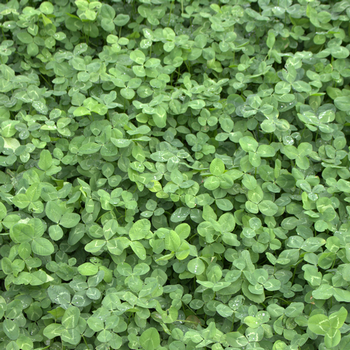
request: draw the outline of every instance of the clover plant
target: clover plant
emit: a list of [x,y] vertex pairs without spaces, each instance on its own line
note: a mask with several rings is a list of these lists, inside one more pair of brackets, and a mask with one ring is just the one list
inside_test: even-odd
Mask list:
[[350,348],[350,153],[350,1],[296,0],[8,0],[0,2],[0,343],[3,350],[121,349],[160,350],[226,349],[295,350],[345,350]]

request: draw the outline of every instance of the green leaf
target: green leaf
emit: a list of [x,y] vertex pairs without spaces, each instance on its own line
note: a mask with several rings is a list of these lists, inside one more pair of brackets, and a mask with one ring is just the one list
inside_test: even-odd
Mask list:
[[41,256],[48,256],[54,253],[54,249],[55,250],[53,245],[48,239],[40,237],[41,238],[35,238],[35,240],[33,240],[31,245],[33,253],[34,253]]
[[271,49],[272,49],[273,45],[274,47],[275,41],[275,36],[273,32],[271,31],[269,31],[268,36],[266,43],[267,47]]
[[239,139],[239,142],[243,150],[247,152],[255,152],[257,149],[259,144],[258,143],[255,139],[249,136],[246,136]]
[[308,327],[310,330],[316,334],[323,335],[327,334],[330,328],[331,328],[329,320],[327,316],[322,314],[318,314],[310,317],[308,321]]
[[71,301],[71,297],[69,292],[64,286],[60,285],[53,285],[48,288],[48,294],[51,301],[57,304],[69,307],[68,306]]
[[46,204],[45,211],[45,212],[48,218],[52,221],[58,224],[62,216],[64,211],[63,210],[60,201],[50,201]]
[[225,317],[229,317],[233,314],[233,310],[226,305],[222,304],[221,304],[216,307],[216,310],[220,316]]
[[49,234],[51,239],[55,241],[59,240],[63,237],[64,233],[62,229],[59,225],[51,225],[49,228]]
[[40,158],[38,164],[38,165],[42,170],[47,171],[52,165],[52,158],[51,153],[47,150],[42,150],[40,154]]
[[227,199],[218,199],[217,201],[216,199],[216,204],[218,207],[220,209],[224,211],[231,211],[233,209],[233,205],[231,201]]
[[92,241],[86,245],[85,244],[85,248],[84,248],[87,252],[94,253],[100,252],[106,244],[106,241],[104,240],[94,240]]
[[246,174],[243,177],[242,184],[249,190],[255,190],[256,186],[257,188],[257,183],[256,179],[253,176]]
[[145,61],[146,58],[144,53],[140,50],[135,50],[130,53],[130,58],[135,62],[138,64],[142,65]]
[[96,274],[97,274],[98,270],[98,266],[94,265],[95,264],[89,263],[88,262],[83,264],[79,266],[78,267],[78,271],[81,275],[86,276],[92,276]]
[[152,115],[154,123],[155,123],[158,128],[164,128],[166,125],[167,118],[167,114],[166,110],[162,107],[161,106],[157,106],[155,109],[154,114]]
[[214,190],[221,186],[220,185],[221,183],[219,178],[215,176],[211,176],[206,179],[204,183],[204,187],[209,190]]
[[202,218],[207,221],[210,221],[211,219],[215,221],[217,220],[217,216],[215,212],[212,207],[208,205],[204,205],[203,209]]
[[13,204],[19,208],[22,209],[26,208],[31,202],[27,195],[25,194],[19,193],[21,194],[17,194],[12,200]]
[[337,346],[340,342],[341,338],[341,334],[339,330],[331,328],[325,336],[324,341],[327,348],[331,349]]
[[244,281],[242,285],[242,289],[243,293],[247,298],[256,303],[260,303],[264,301],[265,300],[265,296],[263,288],[261,294],[254,294],[250,292],[248,287],[249,285],[250,284],[246,281]]
[[78,117],[86,115],[91,115],[91,113],[86,107],[82,106],[77,108],[76,108],[73,113],[74,116]]
[[33,37],[25,31],[22,31],[18,33],[17,36],[20,41],[25,44],[29,44],[32,43],[33,39]]
[[288,317],[296,317],[302,314],[302,313],[304,309],[304,304],[300,302],[293,302],[286,308],[285,313],[285,315]]
[[39,6],[40,11],[48,15],[48,14],[52,14],[54,11],[54,7],[50,2],[44,1],[45,2],[41,3],[40,8]]
[[[186,350],[210,348],[214,350],[256,348],[274,350],[313,348],[343,350],[350,348],[348,331],[350,292],[350,204],[350,130],[349,1],[277,0],[228,1],[167,1],[157,0],[127,1],[63,0],[49,1],[0,1],[2,36],[0,48],[0,269],[2,292],[0,299],[0,335],[3,349],[62,348]],[[317,315],[323,315],[328,326],[320,333],[320,325],[311,323]]]
[[12,228],[10,232],[10,235],[13,241],[17,243],[21,243],[28,242],[32,241],[35,237],[36,236],[33,228],[31,225],[27,225],[22,223],[16,223]]
[[177,259],[180,260],[184,260],[188,257],[191,252],[191,248],[189,244],[185,241],[182,241],[180,245],[176,250],[176,254],[175,254]]
[[18,324],[14,321],[9,319],[5,319],[2,324],[3,328],[3,330],[8,338],[12,340],[14,340],[18,339],[20,332],[20,330]]
[[75,328],[70,328],[72,329],[64,329],[61,336],[62,340],[70,344],[74,345],[78,345],[81,339],[81,335],[79,329]]
[[244,321],[249,327],[254,328],[258,328],[260,324],[259,323],[258,319],[256,317],[250,316],[246,316],[248,317],[245,317]]
[[165,239],[164,244],[165,249],[172,251],[176,251],[180,246],[181,242],[181,240],[177,233],[176,232],[171,230],[170,233],[165,235]]
[[125,99],[129,100],[133,99],[135,95],[135,91],[132,89],[128,87],[121,89],[120,94],[121,92],[121,94]]
[[200,275],[204,273],[205,269],[205,265],[203,261],[199,258],[195,258],[195,259],[190,260],[187,265],[188,271],[196,275]]
[[130,20],[130,16],[125,14],[118,14],[114,20],[114,22],[117,26],[122,27],[126,25],[129,21]]
[[30,257],[31,251],[31,245],[27,242],[22,242],[18,247],[18,253],[20,257],[24,260],[25,260]]
[[187,220],[186,219],[190,213],[190,209],[185,207],[179,207],[181,208],[177,208],[172,214],[170,220],[175,223],[181,222],[185,220]]
[[80,219],[80,215],[76,213],[64,213],[61,219],[60,220],[60,225],[66,228],[72,228],[76,226],[79,223]]
[[334,288],[331,286],[327,284],[322,284],[321,286],[312,292],[313,297],[317,299],[326,300],[333,296],[334,294]]
[[329,317],[330,326],[333,328],[338,329],[340,329],[343,325],[347,317],[348,313],[348,311],[343,307],[342,306],[339,310],[339,311],[332,313]]
[[89,142],[83,145],[79,148],[79,153],[82,154],[93,154],[99,151],[101,147],[102,146],[98,144],[93,142]]
[[286,145],[288,146],[283,146],[283,153],[290,159],[294,159],[298,158],[299,154],[297,149],[293,146],[292,146]]
[[112,338],[112,333],[107,330],[103,329],[99,334],[97,338],[99,341],[105,343],[109,342]]
[[121,139],[111,138],[111,142],[116,146],[119,148],[123,148],[128,147],[131,143],[133,141],[125,139]]
[[80,315],[80,312],[78,308],[74,306],[72,306],[67,309],[66,309],[62,319],[62,325],[67,329],[73,328],[77,327]]
[[257,151],[258,154],[262,157],[271,157],[275,156],[276,151],[275,151],[274,147],[273,147],[269,145],[260,145]]
[[180,185],[182,184],[183,180],[183,176],[181,172],[177,169],[173,169],[175,170],[171,171],[171,179],[175,184]]
[[202,100],[193,100],[189,102],[188,105],[191,108],[197,110],[201,109],[205,107],[205,102]]
[[64,328],[61,324],[53,323],[45,327],[43,332],[44,336],[48,338],[48,339],[52,339],[61,335],[64,329]]
[[149,234],[151,226],[149,220],[145,219],[141,219],[134,223],[129,232],[129,236],[131,240],[139,240],[144,238]]
[[153,350],[157,349],[160,345],[160,336],[158,332],[155,327],[150,327],[141,334],[140,339],[140,344],[144,350]]
[[144,260],[146,259],[146,251],[144,247],[140,242],[136,241],[132,241],[131,243],[130,241],[130,246],[134,252],[139,258],[139,259]]
[[210,171],[212,175],[218,176],[224,173],[225,171],[225,166],[222,160],[218,158],[216,158],[211,162],[210,167]]
[[331,48],[330,52],[333,57],[339,59],[343,59],[347,58],[350,54],[349,50],[345,47],[341,46],[336,46]]
[[239,332],[229,332],[231,333],[227,333],[225,337],[229,345],[233,347],[243,347],[247,345],[248,343],[248,341],[246,337]]
[[303,81],[294,81],[292,84],[293,89],[294,89],[298,92],[311,92],[311,86],[307,83]]
[[350,291],[338,288],[334,288],[334,296],[337,301],[342,302],[349,302],[350,298]]
[[345,111],[345,112],[350,110],[350,104],[349,97],[347,96],[341,96],[336,98],[335,97],[334,103],[337,108],[341,111]]
[[234,230],[236,223],[236,221],[234,217],[231,213],[225,213],[220,217],[218,221],[220,225],[222,230],[226,232],[231,232]]
[[20,349],[25,350],[30,350],[34,348],[34,344],[30,337],[22,335],[20,335],[16,342]]
[[277,213],[278,209],[278,206],[274,203],[272,201],[266,200],[261,201],[258,206],[259,207],[259,211],[263,214],[267,216],[273,216]]

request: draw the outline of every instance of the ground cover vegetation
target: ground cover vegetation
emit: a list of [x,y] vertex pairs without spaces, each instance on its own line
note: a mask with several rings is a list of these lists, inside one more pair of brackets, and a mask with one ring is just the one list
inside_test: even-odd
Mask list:
[[0,3],[1,42],[0,47],[0,338],[1,350],[53,349],[101,350],[114,349],[173,350],[211,349],[310,350],[345,350],[350,348],[350,220],[349,138],[350,134],[350,1],[276,0],[129,0],[55,0],[49,1],[7,0]]

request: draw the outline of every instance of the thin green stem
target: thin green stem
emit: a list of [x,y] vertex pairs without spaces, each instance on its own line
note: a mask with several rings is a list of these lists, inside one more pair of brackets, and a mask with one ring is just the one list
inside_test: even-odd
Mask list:
[[43,350],[49,348],[51,346],[51,342],[50,340],[50,344],[47,346],[41,349]]
[[197,236],[197,233],[195,233],[195,234],[191,236],[188,240],[189,241],[191,241],[191,239]]
[[274,296],[269,296],[266,298],[264,299],[266,300],[271,298],[275,298],[279,300],[281,300],[286,303],[289,304],[291,304],[291,302],[285,299],[278,297],[277,297],[273,295]]
[[176,322],[181,322],[190,323],[198,325],[198,322],[186,320],[176,320]]
[[293,284],[296,273],[296,272],[298,265],[304,261],[303,256],[304,258],[305,253],[304,253],[300,255],[301,259],[295,264],[294,269],[294,270],[291,282]]
[[84,336],[82,334],[82,337],[86,346],[87,346],[87,349],[89,349],[88,343],[87,342]]
[[332,265],[331,269],[333,269],[336,261],[336,259],[334,259]]
[[45,75],[40,74],[40,75],[50,87],[52,90],[52,84],[43,76]]
[[173,0],[170,6],[169,18],[168,23],[168,27],[170,24],[171,16],[173,8],[173,7],[175,0]]
[[186,62],[188,61],[184,61],[185,64],[189,73],[191,74],[191,66]]
[[177,71],[176,69],[176,73],[178,74],[178,78],[182,76],[181,75],[180,66]]

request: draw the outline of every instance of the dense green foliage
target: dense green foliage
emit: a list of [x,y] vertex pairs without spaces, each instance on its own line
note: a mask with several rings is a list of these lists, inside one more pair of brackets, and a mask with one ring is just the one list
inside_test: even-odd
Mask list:
[[1,42],[0,47],[0,281],[0,348],[8,350],[53,349],[101,350],[114,349],[171,350],[213,349],[308,350],[345,350],[350,348],[350,204],[350,160],[348,143],[350,135],[350,1],[276,0],[103,0],[99,1],[77,0],[5,0],[0,3]]

